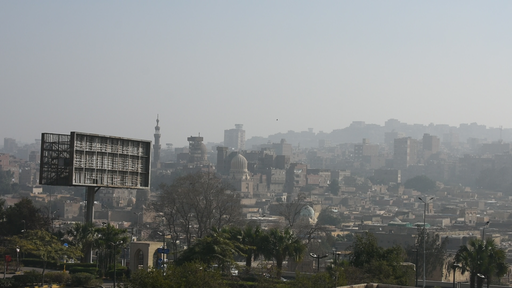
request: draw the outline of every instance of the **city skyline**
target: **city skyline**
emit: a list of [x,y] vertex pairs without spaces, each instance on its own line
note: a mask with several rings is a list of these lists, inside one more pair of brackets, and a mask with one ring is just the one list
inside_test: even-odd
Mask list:
[[201,134],[207,142],[222,142],[224,130],[232,128],[235,123],[243,123],[247,139],[290,131],[305,131],[309,128],[327,133],[349,126],[352,120],[381,125],[387,120],[394,118],[406,123],[459,125],[473,122],[490,127],[511,128],[507,102],[512,87],[508,78],[512,71],[512,60],[508,52],[512,47],[510,15],[512,4],[506,1],[491,2],[459,1],[408,2],[402,1],[376,2],[295,1],[269,2],[202,1],[192,2],[40,2],[0,2],[0,33],[3,43],[0,47],[0,101],[2,105],[0,138],[13,138],[23,143],[32,143],[42,132],[63,133],[74,131],[152,140],[156,116],[160,115],[163,143],[185,146],[187,137]]

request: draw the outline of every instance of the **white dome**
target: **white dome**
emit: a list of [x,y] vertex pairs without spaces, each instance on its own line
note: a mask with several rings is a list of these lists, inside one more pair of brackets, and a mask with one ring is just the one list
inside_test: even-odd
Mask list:
[[231,164],[231,171],[247,171],[247,163],[248,163],[245,157],[240,154],[238,154],[232,159]]
[[315,215],[314,209],[309,206],[304,206],[306,207],[303,207],[300,213],[300,216],[307,217],[311,219],[314,219]]

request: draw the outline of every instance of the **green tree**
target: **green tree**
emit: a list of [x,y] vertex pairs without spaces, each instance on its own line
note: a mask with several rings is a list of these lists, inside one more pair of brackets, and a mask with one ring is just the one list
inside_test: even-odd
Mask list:
[[226,271],[235,261],[234,259],[235,255],[240,255],[245,256],[241,251],[245,249],[244,245],[237,241],[231,241],[229,233],[225,230],[218,230],[214,227],[210,234],[197,240],[192,246],[188,248],[180,255],[176,261],[176,265],[182,265],[186,263],[196,262],[203,263],[209,267],[212,265],[216,264],[220,267],[222,271]]
[[496,247],[494,240],[490,239],[484,240],[473,238],[469,240],[468,244],[460,247],[454,258],[455,262],[461,265],[460,269],[462,274],[469,272],[470,274],[470,288],[482,288],[483,284],[482,278],[476,276],[479,274],[483,274],[488,280],[488,286],[493,278],[494,277],[500,277],[506,274],[508,269],[508,265],[505,261],[506,257],[505,251]]
[[407,180],[404,184],[405,189],[413,189],[420,192],[424,193],[435,190],[437,187],[436,182],[433,180],[424,175],[420,175]]
[[221,273],[218,271],[209,269],[208,265],[198,262],[190,262],[179,266],[171,265],[166,269],[166,273],[153,269],[148,271],[141,269],[135,271],[129,281],[125,285],[129,288],[158,288],[162,287],[171,288],[194,287],[215,288],[226,288],[229,286],[223,282]]
[[99,250],[99,262],[101,268],[103,272],[107,271],[109,266],[113,264],[115,265],[115,260],[121,252],[123,248],[129,241],[130,237],[127,233],[127,229],[119,229],[109,223],[108,222],[105,226],[96,228],[95,233],[96,235],[93,247]]
[[317,225],[331,225],[337,227],[343,222],[342,218],[338,216],[338,213],[333,212],[331,208],[327,207],[327,208],[322,209],[318,216],[317,221]]
[[232,227],[228,227],[226,231],[229,235],[231,241],[239,242],[242,245],[240,249],[243,254],[245,255],[245,259],[247,271],[249,271],[252,265],[252,261],[258,259],[263,252],[265,248],[262,244],[263,244],[263,238],[265,234],[259,225],[252,225],[248,224],[244,228]]
[[[425,231],[422,227],[418,227],[418,236],[416,240],[416,245],[409,247],[406,249],[408,261],[416,264],[417,270],[418,275],[423,275],[423,261],[417,261],[420,263],[416,263],[416,256],[418,256],[418,259],[423,259],[423,251],[425,251],[426,268],[426,274],[431,276],[433,272],[443,267],[447,256],[446,247],[448,243],[448,237],[441,239],[440,238],[439,234],[429,233],[425,233]],[[425,234],[426,234],[425,245],[425,250],[423,248]],[[413,251],[415,250],[419,252]]]
[[282,265],[284,260],[289,257],[294,259],[296,261],[301,261],[306,250],[306,246],[300,241],[288,227],[284,231],[277,228],[272,228],[267,231],[266,236],[263,238],[263,242],[266,248],[265,247],[264,255],[266,259],[274,259],[276,262],[277,273],[277,277],[280,278],[282,271]]
[[37,208],[30,199],[24,197],[17,203],[4,210],[4,221],[0,222],[0,230],[2,234],[8,236],[22,234],[24,229],[29,230],[37,230],[42,229],[47,230],[51,227],[49,219],[42,214],[41,209]]
[[[78,223],[74,223],[72,227],[68,229],[66,233],[71,245],[76,247],[81,250],[83,255],[92,249],[98,236],[96,229],[92,223],[82,223],[76,222]],[[81,260],[82,263],[85,263],[86,257],[82,257]]]
[[362,235],[357,235],[353,244],[350,248],[349,263],[352,267],[359,269],[360,271],[355,270],[346,276],[350,277],[356,277],[364,279],[368,281],[389,284],[408,285],[409,280],[412,272],[402,265],[405,259],[405,252],[403,248],[397,245],[386,249],[378,246],[376,236],[370,233],[366,232]]
[[23,237],[18,236],[14,236],[10,239],[11,245],[19,246],[22,251],[26,251],[40,257],[43,261],[43,265],[42,276],[44,285],[44,276],[47,264],[50,261],[60,262],[65,256],[71,259],[75,259],[82,255],[79,249],[75,247],[65,247],[63,243],[52,234],[44,230],[29,230],[24,233]]

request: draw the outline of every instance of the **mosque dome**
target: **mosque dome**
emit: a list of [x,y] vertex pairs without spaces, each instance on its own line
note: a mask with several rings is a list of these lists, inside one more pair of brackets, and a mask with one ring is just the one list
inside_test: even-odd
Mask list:
[[202,142],[200,146],[201,154],[202,154],[206,155],[207,153],[207,148],[205,144],[203,143]]
[[310,219],[314,219],[315,217],[315,213],[312,207],[308,206],[304,206],[301,211],[300,214],[301,217],[308,217]]
[[247,167],[248,163],[245,157],[240,154],[237,154],[231,161],[231,170],[234,171],[247,171]]

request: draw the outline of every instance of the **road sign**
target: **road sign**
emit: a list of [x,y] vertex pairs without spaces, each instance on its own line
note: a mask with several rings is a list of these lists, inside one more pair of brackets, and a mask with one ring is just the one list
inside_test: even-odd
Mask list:
[[168,249],[158,248],[157,251],[157,253],[169,254],[170,252],[170,250]]

